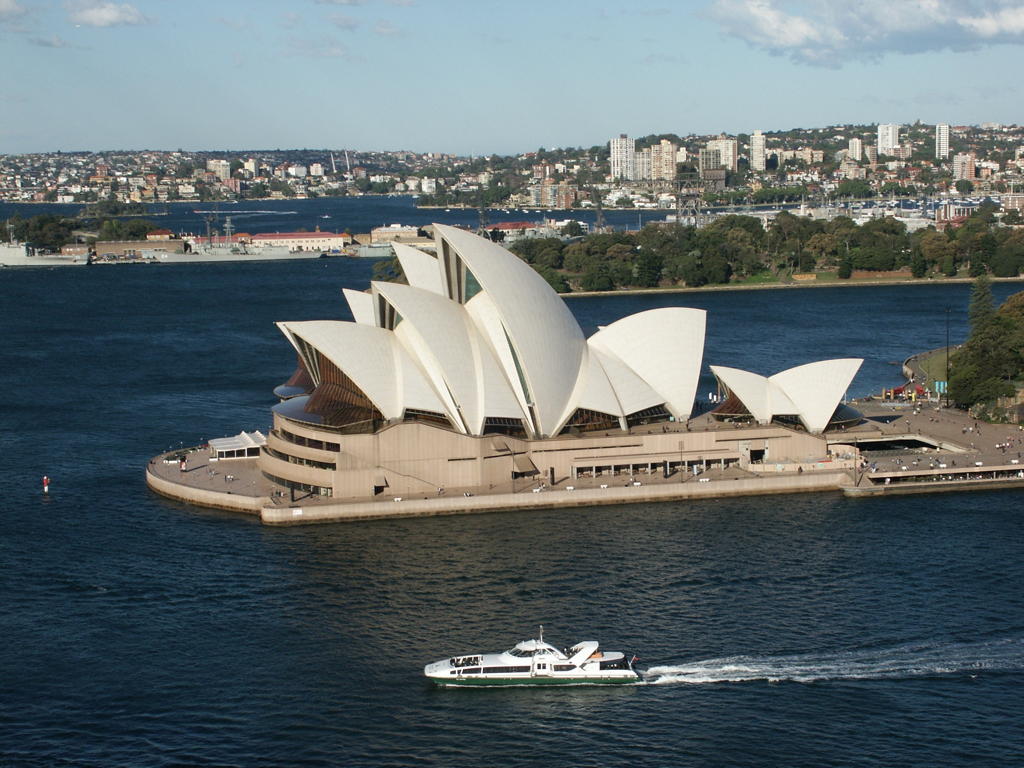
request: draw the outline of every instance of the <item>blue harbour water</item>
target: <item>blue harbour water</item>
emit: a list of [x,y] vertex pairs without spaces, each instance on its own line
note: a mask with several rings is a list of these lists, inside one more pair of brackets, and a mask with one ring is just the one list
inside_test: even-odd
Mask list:
[[[406,195],[302,199],[286,199],[226,202],[183,202],[147,205],[146,218],[177,233],[205,234],[208,217],[212,215],[215,227],[223,227],[224,218],[230,215],[234,231],[256,233],[321,229],[327,231],[369,232],[373,228],[390,224],[423,226],[432,222],[475,227],[479,225],[479,212],[475,209],[416,208],[416,199]],[[573,218],[593,225],[597,212],[586,210],[553,210],[492,209],[487,212],[488,222],[530,221],[535,223],[547,217],[558,220]],[[33,204],[0,202],[0,221],[18,214],[26,218],[37,214],[78,215],[84,208],[79,204]],[[620,229],[637,229],[652,221],[662,221],[674,210],[605,210],[606,223]]]
[[[251,518],[184,506],[155,496],[144,487],[143,468],[150,455],[171,446],[268,426],[273,387],[289,376],[295,360],[272,321],[347,316],[340,288],[366,286],[372,264],[341,259],[290,263],[134,266],[0,271],[0,441],[4,483],[0,512],[0,766],[1013,766],[1024,760],[1024,493],[999,492],[862,500],[819,494],[281,528],[262,527]],[[728,292],[568,299],[586,331],[645,308],[678,304],[709,309],[706,361],[767,372],[836,354],[866,357],[852,396],[899,382],[897,360],[945,341],[945,308],[949,306],[953,340],[962,340],[969,285],[929,285]],[[422,680],[422,664],[453,653],[500,649],[531,636],[542,622],[547,638],[562,646],[590,637],[639,656],[649,682],[622,688],[432,689]],[[53,477],[50,499],[39,492],[42,474]],[[998,299],[1022,287],[998,284]]]

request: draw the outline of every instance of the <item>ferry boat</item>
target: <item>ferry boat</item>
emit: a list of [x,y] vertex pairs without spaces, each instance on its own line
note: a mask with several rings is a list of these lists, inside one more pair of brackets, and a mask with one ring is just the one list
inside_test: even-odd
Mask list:
[[543,641],[543,625],[538,638],[519,642],[508,650],[497,653],[473,653],[450,657],[424,666],[424,675],[439,686],[579,685],[584,684],[625,684],[639,682],[639,675],[631,667],[637,656],[628,659],[622,652],[602,652],[597,641],[589,640],[583,641],[566,650],[561,650]]

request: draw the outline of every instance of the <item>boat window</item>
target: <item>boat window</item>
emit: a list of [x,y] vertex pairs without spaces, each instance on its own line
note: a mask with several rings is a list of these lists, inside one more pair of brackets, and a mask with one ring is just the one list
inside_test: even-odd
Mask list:
[[577,668],[576,666],[571,664],[553,664],[553,670],[560,672],[571,671]]
[[450,659],[450,665],[454,667],[462,667],[480,664],[480,656],[468,656],[466,657],[454,657]]
[[536,651],[530,650],[525,650],[514,647],[506,652],[507,654],[512,656],[519,657],[532,657]]
[[463,674],[479,674],[481,670],[478,666],[473,668],[467,668],[462,670]]
[[495,666],[493,667],[484,667],[482,671],[485,674],[499,674],[522,673],[526,673],[530,671],[530,666]]

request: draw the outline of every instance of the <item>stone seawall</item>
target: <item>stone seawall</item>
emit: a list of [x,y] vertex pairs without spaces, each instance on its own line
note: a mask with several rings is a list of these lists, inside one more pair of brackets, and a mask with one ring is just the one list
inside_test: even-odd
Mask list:
[[464,497],[442,497],[314,505],[306,508],[298,504],[264,506],[259,516],[264,524],[285,525],[386,519],[390,518],[482,513],[486,512],[658,502],[677,500],[808,492],[837,491],[851,479],[847,473],[826,471],[785,476],[714,480],[706,483],[690,482],[686,483],[570,490],[561,489],[534,493],[500,494]]

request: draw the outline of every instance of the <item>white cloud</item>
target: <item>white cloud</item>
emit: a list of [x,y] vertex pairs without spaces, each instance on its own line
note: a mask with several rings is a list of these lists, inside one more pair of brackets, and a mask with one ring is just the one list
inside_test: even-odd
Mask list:
[[31,44],[38,47],[51,48],[57,49],[74,47],[72,44],[56,35],[50,37],[35,37],[28,39]]
[[26,13],[27,9],[16,0],[0,0],[0,21],[4,21],[16,18]]
[[387,37],[400,34],[400,30],[390,22],[386,20],[382,20],[377,22],[374,28],[375,35]]
[[70,21],[79,26],[106,27],[125,25],[138,25],[147,23],[148,19],[133,5],[126,3],[121,4],[94,0],[79,0],[66,4]]
[[853,59],[878,59],[887,54],[905,54],[944,50],[965,51],[996,43],[1024,44],[1024,0],[862,0],[856,3],[842,3],[829,0],[713,0],[705,14],[720,25],[723,31],[769,53],[788,56],[796,62],[829,67],[838,67]]
[[317,4],[349,6],[357,6],[363,4],[363,0],[316,0]]
[[314,39],[294,37],[288,40],[288,52],[292,55],[314,58],[333,58],[350,59],[349,50],[344,44],[330,37],[323,37]]
[[355,18],[341,14],[333,14],[330,18],[331,23],[336,27],[343,30],[348,31],[354,30],[359,26],[360,22]]

